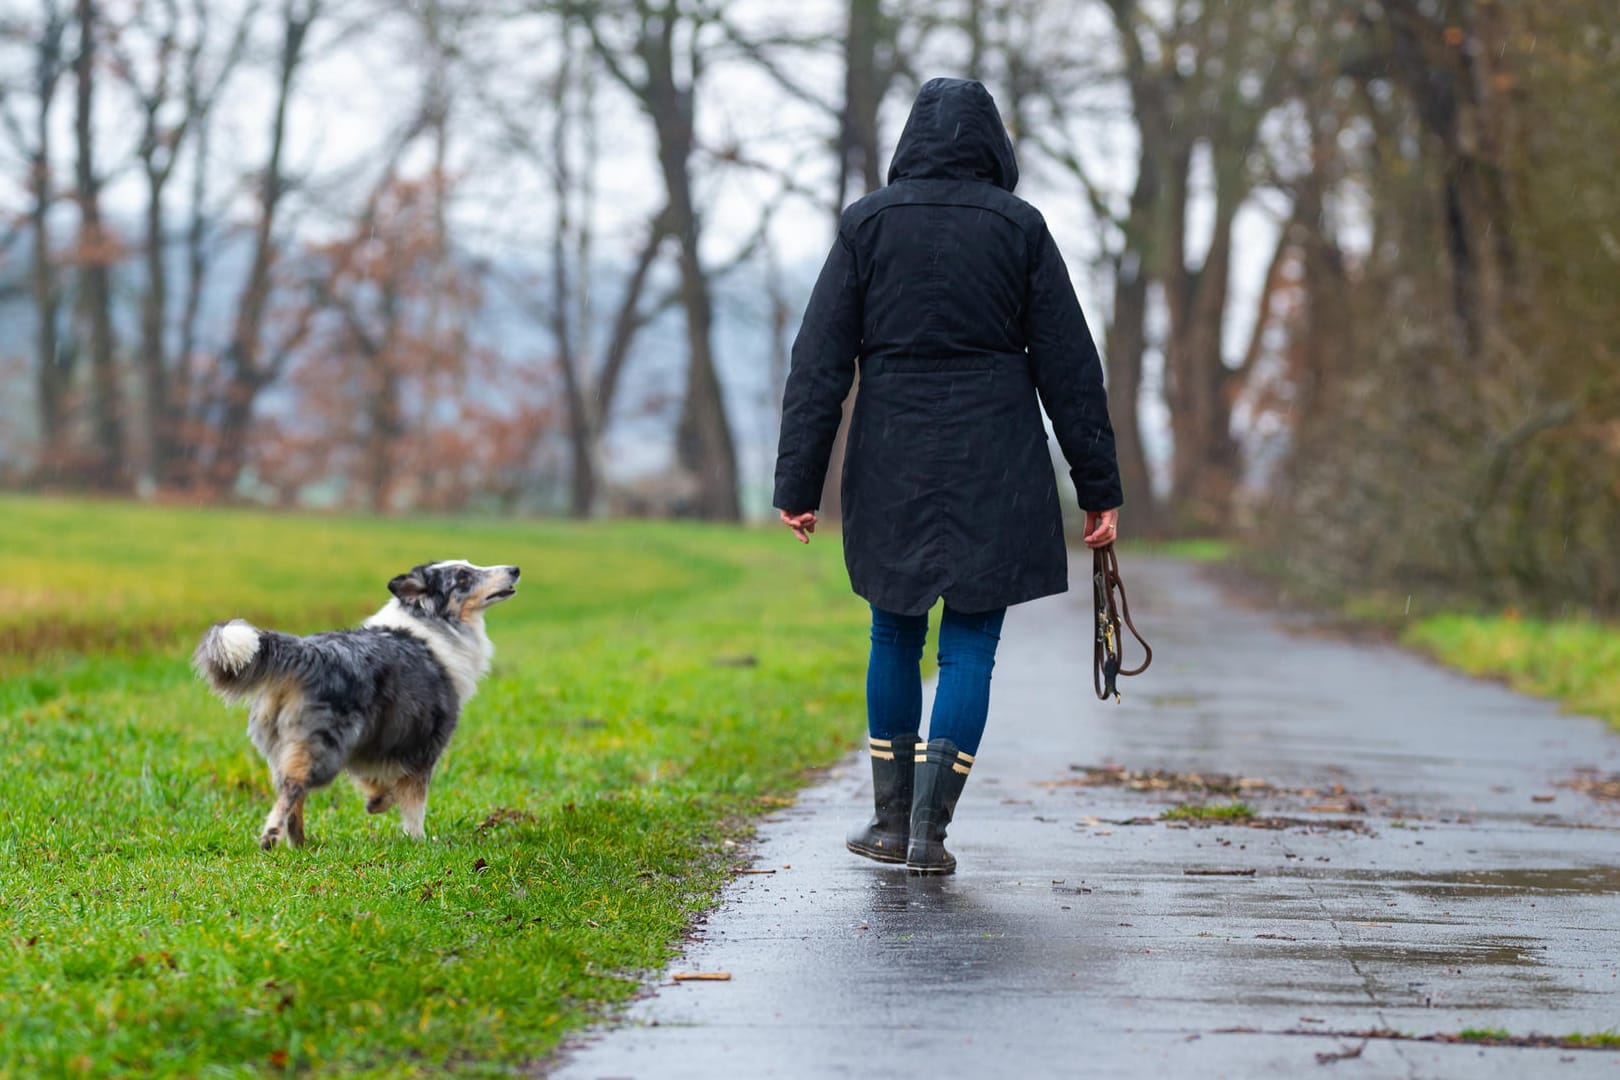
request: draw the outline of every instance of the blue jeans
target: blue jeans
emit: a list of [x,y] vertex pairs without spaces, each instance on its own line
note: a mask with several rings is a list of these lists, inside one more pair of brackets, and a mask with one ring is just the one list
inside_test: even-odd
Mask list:
[[[949,738],[959,750],[976,755],[987,719],[991,676],[1005,609],[973,614],[962,614],[946,606],[940,620],[938,654],[939,675],[928,739]],[[904,616],[874,608],[867,685],[869,732],[872,737],[884,739],[920,733],[922,694],[920,664],[928,629],[928,615]]]

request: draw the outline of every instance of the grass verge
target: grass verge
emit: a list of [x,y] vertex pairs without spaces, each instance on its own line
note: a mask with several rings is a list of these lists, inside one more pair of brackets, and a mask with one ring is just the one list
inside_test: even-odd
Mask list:
[[[727,877],[726,843],[756,810],[856,743],[865,610],[848,595],[835,543],[802,549],[777,534],[690,526],[355,520],[0,498],[0,748],[6,775],[0,853],[0,1075],[230,1075],[309,1070],[353,1076],[505,1072],[554,1048],[563,1032],[631,994]],[[192,679],[185,661],[198,632],[233,614],[299,633],[357,622],[382,601],[387,577],[419,561],[452,557],[523,565],[521,593],[489,616],[497,666],[469,707],[434,783],[425,844],[405,841],[393,814],[372,818],[342,781],[310,799],[308,847],[261,854],[253,840],[269,804],[265,769],[243,734],[243,713],[223,707]]]
[[1556,700],[1572,711],[1599,717],[1620,731],[1620,683],[1614,676],[1620,669],[1620,627],[1587,620],[1546,621],[1503,615],[1496,616],[1447,614],[1419,619],[1400,634],[1403,642],[1427,653],[1441,662],[1472,674],[1503,678],[1516,690]]

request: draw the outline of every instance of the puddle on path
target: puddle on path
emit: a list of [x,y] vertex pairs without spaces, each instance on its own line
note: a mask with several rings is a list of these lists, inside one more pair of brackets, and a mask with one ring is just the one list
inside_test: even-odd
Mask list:
[[[1447,970],[1455,974],[1474,973],[1478,967],[1538,966],[1542,963],[1545,946],[1532,938],[1481,938],[1471,941],[1419,944],[1397,942],[1325,940],[1258,947],[1252,950],[1252,955],[1269,959],[1318,960],[1326,951],[1362,967],[1393,966],[1421,966]],[[1424,986],[1421,982],[1409,987],[1415,990]]]
[[1424,874],[1408,871],[1344,868],[1320,871],[1309,867],[1302,867],[1283,876],[1346,882],[1363,882],[1431,898],[1481,898],[1494,893],[1567,893],[1587,895],[1620,894],[1620,867],[1528,868],[1453,871],[1443,874]]

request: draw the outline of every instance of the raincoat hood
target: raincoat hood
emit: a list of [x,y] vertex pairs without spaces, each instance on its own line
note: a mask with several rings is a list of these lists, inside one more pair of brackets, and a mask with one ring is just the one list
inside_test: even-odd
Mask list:
[[1011,193],[1017,185],[1019,173],[1011,141],[991,94],[978,81],[936,78],[922,86],[898,143],[888,175],[890,184],[902,179],[974,179],[991,183]]

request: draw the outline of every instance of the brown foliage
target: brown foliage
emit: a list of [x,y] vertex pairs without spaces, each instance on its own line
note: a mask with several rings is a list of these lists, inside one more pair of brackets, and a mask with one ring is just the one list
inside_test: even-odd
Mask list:
[[1298,415],[1271,534],[1299,576],[1354,587],[1380,586],[1552,610],[1620,610],[1620,573],[1612,556],[1612,536],[1620,521],[1620,459],[1612,437],[1620,410],[1615,354],[1620,328],[1611,297],[1620,245],[1603,239],[1620,212],[1605,148],[1620,134],[1620,55],[1612,35],[1592,33],[1611,18],[1602,4],[1576,3],[1553,19],[1485,0],[1449,5],[1454,22],[1431,20],[1418,5],[1388,0],[1358,40],[1392,59],[1356,72],[1358,117],[1372,137],[1338,160],[1370,200],[1371,247],[1365,258],[1346,266],[1336,229],[1317,219],[1301,246],[1324,269],[1306,276],[1304,304],[1291,322],[1290,357],[1329,361],[1295,371],[1296,384],[1314,391]]
[[318,484],[334,488],[327,498],[381,512],[412,508],[455,510],[492,491],[505,503],[520,497],[539,434],[551,428],[552,372],[550,363],[513,362],[471,342],[468,327],[482,300],[478,281],[446,245],[440,214],[441,181],[393,180],[381,188],[351,233],[313,253],[327,270],[314,299],[320,306],[309,341],[288,378],[299,405],[296,415],[258,427],[252,460],[259,475],[287,500],[296,499]]

